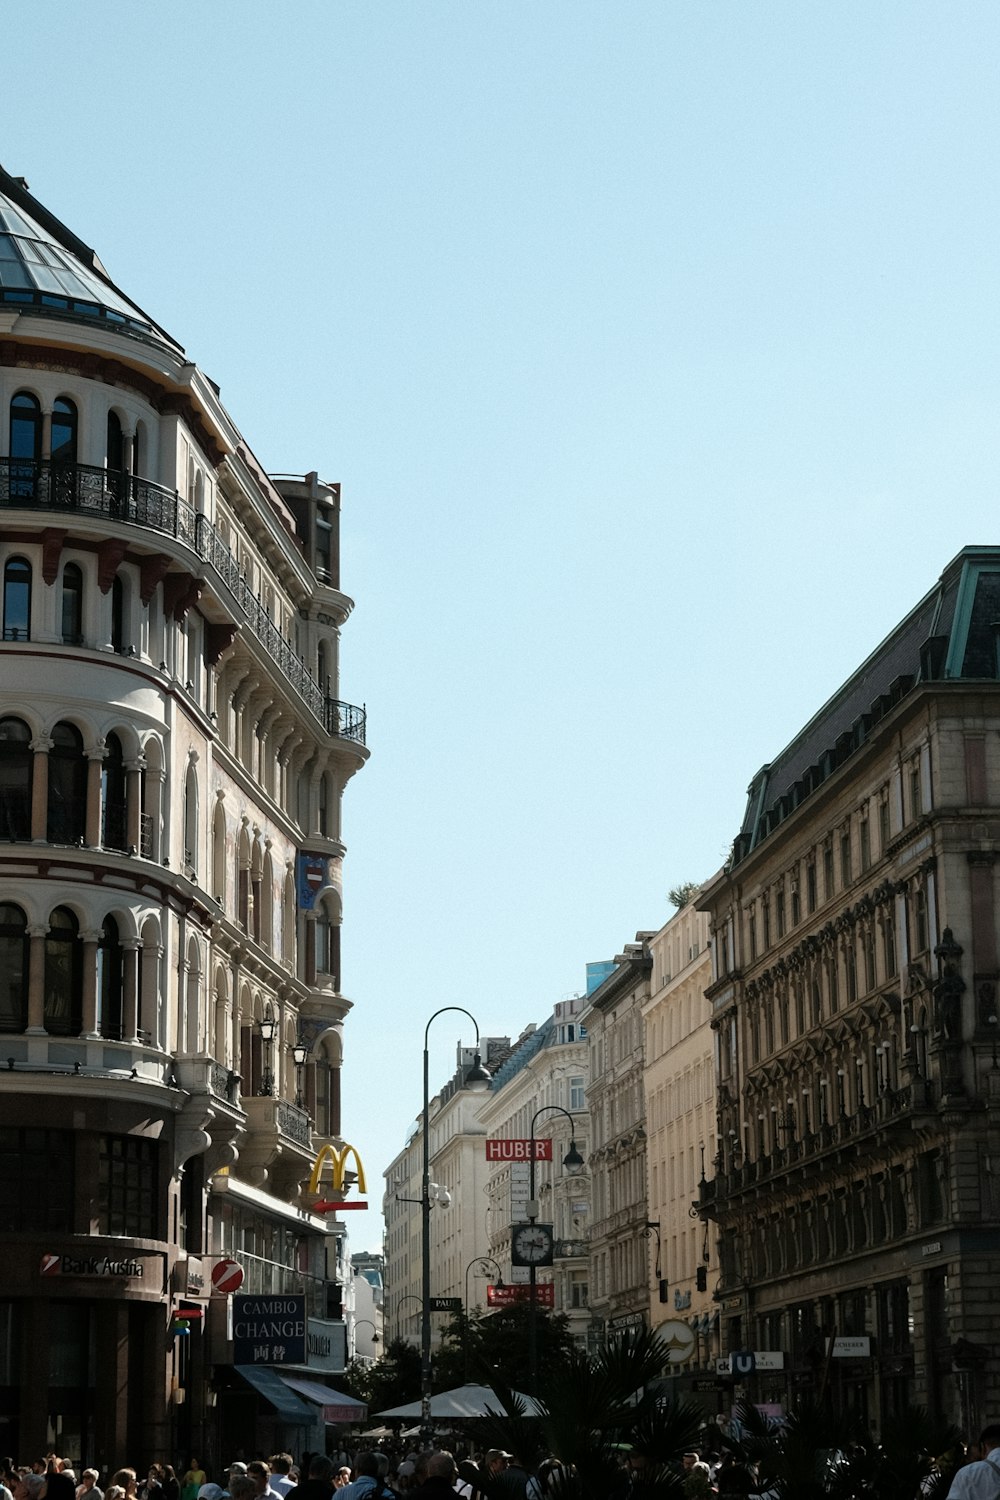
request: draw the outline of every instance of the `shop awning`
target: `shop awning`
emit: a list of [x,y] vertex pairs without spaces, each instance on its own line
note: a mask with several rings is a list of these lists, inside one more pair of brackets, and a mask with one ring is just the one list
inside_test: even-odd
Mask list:
[[324,1422],[363,1422],[367,1420],[367,1405],[344,1393],[338,1391],[319,1382],[292,1375],[280,1375],[280,1379],[290,1390],[322,1408],[322,1414]]
[[317,1415],[272,1369],[262,1366],[234,1365],[234,1371],[273,1407],[281,1421],[289,1425],[308,1426],[313,1424]]

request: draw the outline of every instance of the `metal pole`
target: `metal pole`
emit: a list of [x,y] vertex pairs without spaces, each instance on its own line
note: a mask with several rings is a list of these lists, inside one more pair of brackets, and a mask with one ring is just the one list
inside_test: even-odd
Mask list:
[[[529,1264],[529,1321],[528,1336],[529,1374],[529,1393],[535,1395],[537,1388],[537,1324],[536,1295],[536,1267],[533,1259]],[[531,1122],[529,1153],[529,1219],[533,1224],[537,1218],[537,1206],[535,1200],[535,1156],[534,1152],[535,1138],[534,1132],[536,1115]]]
[[423,1054],[423,1105],[422,1128],[423,1133],[422,1152],[423,1159],[421,1203],[422,1255],[421,1381],[421,1436],[424,1443],[429,1444],[431,1435],[431,1352],[430,1290],[430,1195],[429,1096],[429,1065],[428,1038],[430,1022],[428,1021]]

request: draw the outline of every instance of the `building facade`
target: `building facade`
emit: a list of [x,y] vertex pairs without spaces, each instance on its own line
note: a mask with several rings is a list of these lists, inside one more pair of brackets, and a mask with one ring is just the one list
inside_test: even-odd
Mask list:
[[57,1451],[107,1469],[184,1449],[211,1460],[237,1425],[261,1418],[261,1441],[314,1427],[317,1413],[300,1400],[269,1401],[234,1369],[222,1299],[208,1300],[212,1263],[238,1258],[248,1292],[306,1294],[308,1317],[328,1321],[327,1220],[304,1207],[300,1192],[320,1144],[340,1144],[339,1079],[346,1000],[340,984],[341,796],[366,757],[364,712],[339,700],[339,637],[353,606],[338,582],[339,488],[316,477],[269,479],[221,403],[218,390],[169,335],[113,284],[97,257],[14,177],[0,171],[0,1018],[6,1062],[0,1094],[0,1177],[17,1209],[17,1229],[0,1233],[7,1269],[0,1313],[0,1409],[11,1452]]
[[713,1225],[692,1216],[692,1207],[699,1199],[701,1184],[716,1158],[715,1043],[705,991],[711,983],[708,918],[690,900],[649,940],[650,988],[642,1009],[645,1032],[645,1109],[647,1134],[648,1218],[655,1254],[649,1258],[649,1322],[654,1329],[679,1320],[689,1325],[695,1338],[677,1348],[670,1372],[687,1391],[696,1378],[714,1377],[719,1353],[719,1313],[713,1296],[718,1278],[717,1236]]
[[582,1018],[589,1044],[590,1078],[587,1095],[593,1137],[589,1161],[592,1181],[593,1213],[590,1241],[591,1310],[605,1335],[639,1324],[646,1324],[649,1317],[650,1244],[648,1227],[645,1090],[645,1035],[643,1009],[649,999],[652,967],[649,945],[652,932],[640,932],[615,959],[616,967],[591,994]]
[[1000,1320],[994,1291],[1000,1267],[1000,1205],[995,1168],[1000,1141],[997,855],[1000,850],[1000,692],[995,601],[1000,597],[1000,548],[969,548],[954,559],[937,584],[779,756],[755,777],[730,863],[699,897],[712,923],[713,979],[709,992],[718,1040],[718,1170],[702,1191],[703,1210],[718,1225],[724,1350],[767,1351],[769,1368],[754,1376],[756,1397],[784,1404],[803,1391],[826,1393],[876,1427],[912,1402],[943,1414],[973,1435],[992,1410],[987,1400],[1000,1372]]
[[[571,1337],[584,1344],[590,1333],[589,1243],[591,1219],[591,1188],[589,1171],[570,1172],[564,1164],[572,1142],[585,1163],[589,1154],[590,1124],[587,1107],[588,1047],[581,1017],[586,1002],[578,997],[558,1003],[540,1027],[531,1026],[495,1074],[492,1089],[480,1103],[480,1121],[498,1153],[503,1142],[545,1141],[549,1157],[535,1161],[534,1188],[538,1222],[553,1226],[553,1265],[537,1270],[537,1286],[553,1288],[541,1305],[566,1316]],[[499,1157],[490,1165],[486,1190],[483,1246],[495,1262],[507,1287],[527,1287],[528,1269],[511,1265],[511,1224],[527,1220],[531,1176],[528,1161]],[[472,1305],[488,1306],[486,1288]],[[488,1279],[496,1283],[495,1268]]]

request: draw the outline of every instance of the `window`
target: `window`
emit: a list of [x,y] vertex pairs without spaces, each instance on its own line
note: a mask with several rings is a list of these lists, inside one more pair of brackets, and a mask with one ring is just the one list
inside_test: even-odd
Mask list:
[[109,916],[104,921],[97,954],[98,1029],[102,1037],[115,1040],[122,1040],[124,1036],[124,1010],[123,959],[118,926],[114,918]]
[[128,847],[126,805],[126,774],[122,745],[117,735],[112,733],[107,736],[105,756],[102,768],[101,799],[102,815],[102,843],[105,848],[126,851]]
[[109,411],[107,419],[106,454],[106,464],[109,475],[120,474],[125,468],[125,448],[123,431],[119,417],[114,411]]
[[48,932],[45,939],[44,1006],[44,1026],[52,1035],[77,1035],[82,1025],[82,947],[79,937],[79,927],[76,917],[67,908],[56,908],[50,916]]
[[785,899],[783,885],[776,888],[775,897],[775,906],[777,935],[779,939],[783,937],[785,933]]
[[67,563],[63,570],[61,636],[64,644],[79,645],[83,643],[83,575],[81,567],[74,563]]
[[158,1238],[157,1207],[158,1148],[156,1142],[142,1137],[110,1135],[102,1139],[99,1160],[99,1193],[100,1233],[107,1235],[152,1238]]
[[884,920],[883,928],[885,971],[888,977],[896,976],[897,971],[896,949],[895,938],[895,924],[893,919],[890,915]]
[[793,881],[791,892],[791,922],[793,926],[798,925],[801,916],[800,903],[800,898],[797,881]]
[[834,855],[832,842],[828,842],[823,849],[824,893],[824,899],[830,900],[834,893]]
[[49,756],[47,839],[50,843],[67,844],[82,843],[85,833],[87,764],[84,756],[82,738],[78,730],[68,723],[58,723],[52,731],[53,744]]
[[911,820],[917,820],[922,814],[922,796],[920,762],[918,757],[911,763],[909,775],[910,813]]
[[73,1131],[28,1127],[0,1127],[0,1193],[4,1202],[15,1206],[18,1229],[22,1232],[72,1232],[75,1184]]
[[333,957],[331,937],[331,926],[329,917],[325,909],[321,908],[318,913],[315,925],[315,939],[316,969],[317,973],[330,974],[333,969]]
[[757,938],[756,917],[755,912],[752,908],[749,913],[748,930],[750,956],[751,962],[757,959]]
[[14,904],[2,903],[0,907],[0,1032],[23,1032],[27,1025],[28,962],[28,946],[26,918],[22,910]]
[[928,944],[928,931],[926,893],[922,887],[918,887],[914,894],[913,907],[914,921],[913,926],[914,952],[918,954],[926,951]]
[[771,941],[770,918],[770,906],[766,897],[762,904],[763,922],[763,940],[765,952],[770,947]]
[[13,397],[10,407],[10,498],[31,500],[35,499],[42,448],[42,417],[40,405],[36,397],[26,392],[20,392]]
[[126,604],[125,597],[125,587],[121,576],[116,575],[112,583],[111,596],[111,642],[113,651],[117,654],[126,654],[125,636]]
[[860,819],[859,826],[860,861],[862,872],[867,871],[871,863],[871,848],[870,827],[868,818],[865,816]]
[[54,464],[75,464],[77,453],[77,430],[78,420],[76,405],[67,398],[58,398],[53,405],[51,424],[51,456]]
[[585,1081],[583,1077],[571,1077],[569,1081],[569,1107],[571,1112],[584,1110],[585,1106]]
[[31,733],[27,724],[17,718],[7,717],[0,719],[0,840],[28,840],[31,835],[31,802],[32,768]]
[[846,889],[851,883],[853,879],[851,843],[849,827],[842,832],[840,842],[841,886]]
[[884,855],[888,848],[890,840],[890,825],[888,793],[886,792],[880,797],[878,806],[880,855]]
[[17,557],[7,560],[4,571],[3,622],[3,640],[8,641],[29,640],[30,634],[32,572],[30,563],[24,558]]
[[817,875],[815,862],[810,860],[806,868],[807,902],[807,909],[810,914],[816,910],[817,902]]

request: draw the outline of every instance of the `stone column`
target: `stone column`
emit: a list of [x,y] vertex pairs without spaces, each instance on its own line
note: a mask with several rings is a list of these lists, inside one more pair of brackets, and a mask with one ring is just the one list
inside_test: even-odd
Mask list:
[[29,977],[27,1034],[45,1034],[44,1007],[45,938],[49,930],[48,924],[28,926],[27,931],[29,939]]
[[138,1042],[138,959],[140,944],[138,938],[122,939],[121,945],[123,953],[123,1037],[126,1042]]
[[103,746],[86,751],[88,766],[85,825],[85,836],[87,847],[96,848],[102,844],[103,821],[102,792],[102,770],[105,750]]
[[54,742],[49,737],[41,737],[31,741],[30,748],[33,752],[31,806],[31,821],[30,836],[33,842],[47,842],[48,766],[48,756]]
[[98,946],[101,934],[99,929],[83,931],[80,936],[83,945],[82,1000],[82,1023],[81,1036],[86,1039],[92,1039],[99,1036],[97,1009],[98,1004],[97,983],[97,968]]

